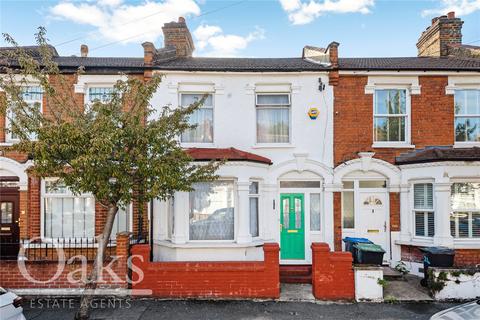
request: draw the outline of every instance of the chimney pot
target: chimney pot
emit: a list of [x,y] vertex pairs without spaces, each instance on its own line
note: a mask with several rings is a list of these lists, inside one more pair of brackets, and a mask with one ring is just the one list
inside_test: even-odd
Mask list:
[[84,44],[82,44],[80,48],[81,57],[87,57],[88,55],[88,46]]
[[185,23],[185,18],[183,17],[179,17],[178,20],[179,23]]
[[447,15],[448,19],[454,19],[455,17],[455,12],[453,11],[449,12]]

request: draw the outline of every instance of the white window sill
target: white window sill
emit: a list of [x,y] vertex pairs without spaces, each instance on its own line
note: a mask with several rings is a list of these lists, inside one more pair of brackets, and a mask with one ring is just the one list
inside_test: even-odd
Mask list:
[[480,249],[480,238],[476,238],[462,239],[454,238],[454,248],[457,249]]
[[173,243],[168,240],[154,240],[154,244],[172,248],[188,248],[192,249],[203,248],[240,248],[262,246],[264,243],[264,241],[259,239],[255,239],[248,243],[239,243],[228,241],[196,241],[179,244]]
[[17,142],[8,141],[6,142],[1,142],[0,145],[1,146],[7,147],[12,146]]
[[414,149],[415,147],[416,146],[411,144],[405,143],[397,143],[385,142],[387,143],[380,142],[376,142],[372,144],[372,148],[397,148],[410,149]]
[[260,149],[265,148],[263,149],[272,148],[294,148],[294,146],[290,143],[269,143],[264,144],[260,143],[261,144],[256,144],[251,147],[253,149]]
[[480,147],[480,142],[455,142],[454,146],[452,147],[457,148],[465,148]]
[[432,246],[433,244],[433,238],[415,238],[410,241],[403,240],[399,240],[395,241],[395,244],[400,245],[418,246],[422,247],[423,246]]

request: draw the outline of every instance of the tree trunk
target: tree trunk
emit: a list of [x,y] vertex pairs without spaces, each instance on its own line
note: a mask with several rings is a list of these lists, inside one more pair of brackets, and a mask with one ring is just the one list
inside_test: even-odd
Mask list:
[[110,237],[114,221],[119,207],[115,204],[109,205],[106,221],[102,234],[97,236],[98,246],[97,253],[95,257],[94,264],[89,276],[85,285],[85,289],[81,296],[80,307],[75,316],[74,320],[84,320],[89,319],[90,313],[90,305],[93,298],[93,294],[97,286],[97,280],[102,271],[103,265],[104,257]]

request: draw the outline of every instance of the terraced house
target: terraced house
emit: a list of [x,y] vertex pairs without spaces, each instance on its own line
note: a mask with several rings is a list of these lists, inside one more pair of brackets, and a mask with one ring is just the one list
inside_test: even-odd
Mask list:
[[[81,104],[106,97],[121,72],[147,80],[155,73],[165,76],[151,102],[159,111],[164,106],[186,106],[206,95],[206,103],[189,118],[197,127],[177,138],[195,161],[228,160],[219,170],[220,179],[216,182],[195,184],[193,192],[178,192],[168,201],[150,202],[143,226],[138,226],[135,203],[117,216],[116,231],[144,232],[149,235],[149,244],[132,248],[132,253],[144,255],[141,265],[148,278],[137,288],[150,288],[159,296],[227,296],[278,297],[279,280],[293,282],[313,282],[317,298],[352,298],[354,289],[350,255],[329,253],[329,249],[342,252],[342,238],[349,236],[369,238],[385,250],[384,263],[393,266],[404,260],[413,273],[419,273],[421,255],[417,248],[438,245],[455,248],[457,266],[480,264],[480,100],[480,58],[475,58],[477,48],[462,45],[461,33],[462,21],[452,13],[435,19],[418,41],[418,57],[400,58],[339,58],[339,44],[333,41],[324,49],[306,45],[298,58],[206,58],[194,56],[194,45],[185,20],[181,18],[164,26],[164,46],[157,49],[153,43],[143,43],[144,58],[88,58],[88,47],[82,46],[81,57],[62,57],[55,53],[55,59],[64,73],[71,73],[72,92]],[[49,179],[40,180],[27,174],[33,160],[24,155],[3,152],[0,156],[2,235],[17,241],[22,238],[92,238],[103,225],[104,212],[89,195],[73,196],[68,191],[60,193],[49,187]],[[338,292],[323,294],[319,274],[327,271],[337,279]],[[40,102],[45,111],[49,105],[34,83],[24,89],[28,100]],[[0,119],[0,141],[4,146],[16,142],[8,132],[8,121]],[[86,74],[76,77],[72,73],[80,66],[86,67]]]

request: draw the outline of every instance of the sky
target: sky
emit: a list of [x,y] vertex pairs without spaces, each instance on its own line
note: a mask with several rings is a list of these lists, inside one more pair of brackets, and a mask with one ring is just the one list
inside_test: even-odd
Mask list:
[[[213,0],[87,0],[83,1],[65,0],[32,1],[20,0],[0,0],[0,32],[11,34],[20,45],[33,45],[35,41],[34,35],[38,26],[45,26],[51,44],[55,46],[60,55],[79,55],[81,43],[89,46],[89,56],[143,56],[142,41],[152,41],[157,48],[164,45],[161,28],[165,22],[174,21],[180,16],[185,17],[195,43],[195,56],[267,57],[300,57],[304,45],[326,47],[332,40],[340,43],[339,56],[347,57],[415,56],[418,37],[434,17],[453,11],[465,21],[462,31],[464,44],[480,45],[480,0],[289,0],[231,0],[227,1]],[[7,45],[2,38],[0,46]]]

